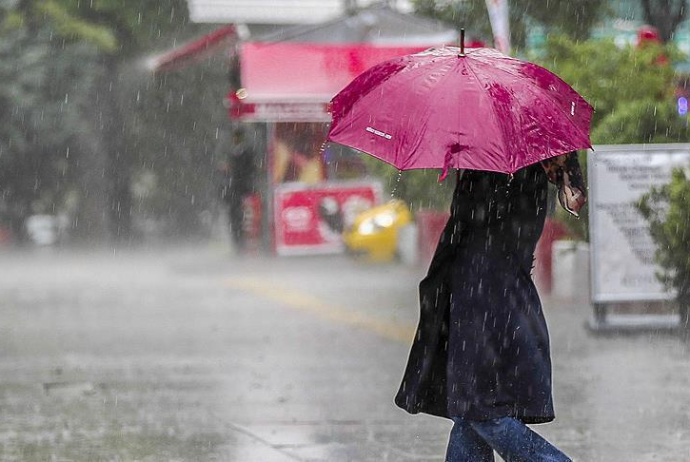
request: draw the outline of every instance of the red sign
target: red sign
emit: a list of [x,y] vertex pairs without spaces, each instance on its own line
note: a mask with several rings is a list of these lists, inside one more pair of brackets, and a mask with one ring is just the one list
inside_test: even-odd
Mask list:
[[418,52],[439,44],[433,43],[415,46],[403,46],[362,43],[316,43],[294,42],[246,42],[241,45],[240,53],[242,85],[245,89],[248,102],[326,103],[337,93],[361,73],[373,66],[387,60],[408,54]]
[[327,105],[331,98],[362,72],[375,65],[390,59],[424,50],[440,43],[432,43],[414,46],[403,46],[364,43],[353,43],[257,42],[244,42],[240,50],[242,88],[232,92],[226,100],[231,118],[251,122],[261,121],[266,122],[288,121],[295,122],[330,122]]
[[289,183],[278,186],[275,191],[275,201],[274,212],[276,239],[276,250],[279,255],[301,255],[343,252],[345,248],[342,239],[342,230],[352,224],[358,214],[379,204],[381,196],[381,185],[374,182],[356,183],[344,182],[323,184],[311,187],[298,183]]

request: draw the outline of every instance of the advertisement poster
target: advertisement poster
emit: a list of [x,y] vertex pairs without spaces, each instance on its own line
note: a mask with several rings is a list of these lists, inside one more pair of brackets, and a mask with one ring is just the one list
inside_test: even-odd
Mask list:
[[288,183],[277,186],[275,191],[274,214],[276,237],[276,250],[279,255],[305,255],[343,252],[345,248],[342,239],[342,230],[353,223],[355,217],[363,211],[380,204],[381,196],[381,185],[376,182],[336,182],[311,186],[299,183]]
[[277,123],[272,141],[272,161],[271,170],[273,183],[277,184],[293,182],[299,182],[307,184],[319,184],[325,180],[326,176],[324,161],[321,155],[321,149],[326,137],[327,126],[322,123]]
[[661,270],[655,262],[656,247],[650,235],[648,223],[637,209],[636,205],[642,196],[654,186],[659,186],[669,183],[674,168],[687,168],[690,163],[690,145],[638,145],[634,146],[597,146],[594,152],[588,152],[588,164],[590,192],[589,203],[591,246],[591,260],[592,298],[595,303],[666,300],[674,297],[655,276]]

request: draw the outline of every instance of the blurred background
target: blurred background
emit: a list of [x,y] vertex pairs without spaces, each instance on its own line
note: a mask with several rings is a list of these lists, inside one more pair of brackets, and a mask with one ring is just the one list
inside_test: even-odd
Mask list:
[[558,210],[553,196],[534,271],[552,331],[559,420],[542,431],[578,461],[690,461],[690,358],[687,345],[690,297],[690,204],[688,107],[690,71],[690,21],[685,0],[400,0],[396,1],[338,0],[0,0],[0,416],[0,460],[108,460],[357,461],[442,460],[450,424],[427,416],[409,417],[392,404],[417,318],[417,289],[447,216],[454,181],[439,182],[439,172],[402,172],[347,148],[326,144],[329,100],[358,74],[386,59],[456,42],[463,27],[470,47],[488,46],[547,67],[569,83],[595,107],[591,138],[602,161],[583,151],[580,162],[592,172],[590,210],[577,221]]
[[[493,35],[484,1],[426,1],[386,3],[325,1],[316,6],[301,2],[184,2],[54,2],[4,0],[0,8],[2,27],[0,157],[0,223],[3,247],[50,244],[66,246],[139,244],[170,240],[205,240],[222,235],[214,226],[231,201],[223,201],[229,181],[234,145],[241,141],[253,150],[252,162],[239,160],[242,196],[260,195],[254,202],[263,249],[270,251],[274,240],[272,208],[275,189],[285,182],[315,183],[371,177],[414,209],[446,209],[449,197],[448,188],[435,185],[436,174],[405,173],[405,182],[382,166],[335,148],[320,152],[329,118],[325,104],[348,80],[381,59],[455,41],[459,27],[466,27],[472,45],[492,45]],[[683,2],[629,0],[551,2],[532,0],[511,4],[508,17],[512,53],[544,64],[569,82],[596,107],[593,135],[594,144],[687,141],[686,121],[677,102],[686,95],[690,34]],[[310,67],[324,53],[332,59]]]

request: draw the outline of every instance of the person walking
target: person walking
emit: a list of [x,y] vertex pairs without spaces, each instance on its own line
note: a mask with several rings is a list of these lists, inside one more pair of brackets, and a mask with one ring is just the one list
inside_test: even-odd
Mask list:
[[396,405],[411,413],[421,412],[452,419],[454,424],[450,434],[446,457],[446,462],[481,462],[494,461],[494,450],[507,462],[571,461],[566,455],[525,425],[544,423],[554,420],[549,338],[540,300],[530,274],[536,245],[543,229],[547,205],[547,187],[549,179],[558,186],[561,205],[575,215],[585,202],[586,195],[575,152],[518,170],[514,175],[468,170],[459,173],[449,218],[426,276],[420,284],[420,319],[401,386],[395,399]]
[[244,199],[255,192],[256,156],[255,149],[248,140],[243,128],[235,127],[232,132],[230,139],[230,145],[227,152],[226,161],[222,163],[222,171],[224,180],[221,195],[227,207],[231,238],[235,249],[240,254],[244,252],[246,247],[246,239],[244,227]]

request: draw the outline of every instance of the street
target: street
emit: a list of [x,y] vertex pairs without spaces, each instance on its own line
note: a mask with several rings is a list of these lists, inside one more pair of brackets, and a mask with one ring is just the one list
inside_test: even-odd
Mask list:
[[[232,257],[225,249],[201,246],[189,248],[87,253],[43,252],[3,254],[0,270],[0,461],[226,461],[251,462],[314,461],[442,461],[451,421],[421,415],[409,416],[392,403],[404,368],[417,315],[417,285],[425,270],[397,265],[370,265],[341,256],[273,259]],[[690,461],[690,347],[674,337],[660,335],[591,337],[583,327],[591,308],[544,298],[551,334],[557,420],[552,424],[533,427],[578,462]]]

